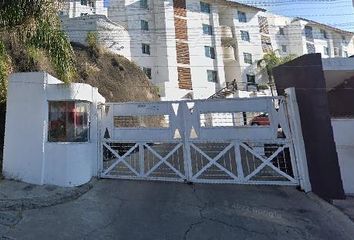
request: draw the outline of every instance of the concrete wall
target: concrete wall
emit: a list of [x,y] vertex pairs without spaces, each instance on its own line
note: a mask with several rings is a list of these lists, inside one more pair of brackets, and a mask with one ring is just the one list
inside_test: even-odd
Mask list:
[[97,33],[98,41],[101,45],[105,46],[108,49],[113,52],[124,56],[129,59],[131,59],[131,54],[130,37],[128,32],[122,25],[113,22],[109,20],[106,16],[102,15],[88,15],[90,16],[85,16],[73,18],[62,18],[63,27],[69,38],[71,42],[75,42],[87,45],[86,41],[88,32],[92,32]]
[[346,194],[354,195],[354,135],[354,131],[353,133],[354,125],[354,118],[332,118],[331,121],[333,129],[334,138],[336,145],[339,163],[344,190]]
[[308,54],[300,57],[273,69],[276,87],[279,95],[283,95],[286,88],[295,87],[301,122],[303,136],[312,190],[321,197],[327,199],[331,199],[344,198],[344,193],[336,150],[330,118],[326,88],[326,84],[322,67],[322,60],[320,54]]
[[[30,183],[37,184],[50,184],[62,186],[75,186],[83,184],[89,181],[91,177],[97,174],[98,153],[97,136],[97,112],[96,107],[99,102],[104,102],[104,98],[99,94],[97,89],[85,84],[74,84],[66,85],[55,78],[45,73],[17,73],[10,76],[8,91],[5,135],[4,152],[3,173],[6,178],[19,180]],[[68,100],[80,100],[90,102],[91,110],[89,117],[90,125],[90,141],[79,143],[57,142],[48,142],[48,101],[65,101]]]

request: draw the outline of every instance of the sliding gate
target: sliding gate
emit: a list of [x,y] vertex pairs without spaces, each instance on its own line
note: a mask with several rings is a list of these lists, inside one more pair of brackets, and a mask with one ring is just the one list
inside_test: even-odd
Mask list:
[[260,98],[163,102],[123,103],[108,103],[101,107],[101,148],[100,177],[105,178],[111,178],[153,180],[208,183],[234,183],[255,184],[298,185],[298,179],[295,152],[289,123],[285,98],[279,97],[265,97]]

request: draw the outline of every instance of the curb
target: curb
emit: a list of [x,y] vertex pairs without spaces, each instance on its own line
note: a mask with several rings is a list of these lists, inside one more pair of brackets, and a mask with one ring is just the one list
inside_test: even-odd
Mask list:
[[94,187],[92,181],[88,183],[81,186],[70,189],[62,193],[57,193],[50,195],[46,196],[26,198],[12,199],[0,199],[0,211],[22,210],[26,210],[47,207],[52,206],[60,204],[77,199]]
[[346,233],[349,236],[354,236],[354,222],[345,214],[340,210],[338,208],[322,199],[318,196],[312,192],[310,192],[306,194],[310,199],[314,201],[322,207],[328,214],[333,216],[337,220],[337,227],[342,229],[342,231]]

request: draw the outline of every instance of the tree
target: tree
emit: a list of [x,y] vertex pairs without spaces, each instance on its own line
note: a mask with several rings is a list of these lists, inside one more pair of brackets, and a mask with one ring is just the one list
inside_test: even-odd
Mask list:
[[257,67],[262,70],[265,70],[267,74],[268,80],[268,84],[271,90],[272,96],[273,94],[274,80],[274,77],[272,71],[274,68],[280,65],[290,61],[297,57],[295,56],[297,55],[292,54],[282,57],[278,56],[277,51],[279,50],[275,50],[264,54],[263,58],[257,61]]
[[[18,0],[14,1],[4,0],[0,0],[0,89],[1,93],[6,93],[6,89],[2,89],[6,84],[8,75],[11,73],[11,66],[7,66],[11,63],[11,61],[8,49],[22,49],[43,51],[48,58],[57,76],[66,83],[70,82],[76,75],[74,52],[66,35],[62,29],[58,13],[58,9],[64,0]],[[0,97],[0,102],[5,101],[3,94]]]

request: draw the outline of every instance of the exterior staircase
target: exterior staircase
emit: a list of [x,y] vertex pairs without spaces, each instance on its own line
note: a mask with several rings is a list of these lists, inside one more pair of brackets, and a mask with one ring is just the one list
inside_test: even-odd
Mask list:
[[238,89],[237,88],[237,83],[235,79],[234,81],[227,83],[225,87],[221,89],[209,97],[208,99],[221,99],[225,98],[230,95],[235,93]]

